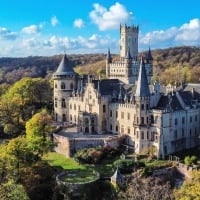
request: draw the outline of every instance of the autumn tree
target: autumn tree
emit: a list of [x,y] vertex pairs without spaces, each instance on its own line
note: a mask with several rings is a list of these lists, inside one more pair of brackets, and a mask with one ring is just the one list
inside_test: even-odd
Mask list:
[[53,130],[52,123],[52,118],[47,111],[47,110],[44,109],[40,112],[35,114],[31,119],[26,122],[26,136],[29,143],[34,153],[36,153],[36,155],[43,155],[43,153],[47,152],[52,146],[53,144],[51,138],[51,134]]
[[125,189],[121,189],[118,194],[118,199],[123,200],[141,200],[139,199],[146,200],[151,200],[149,199],[156,200],[173,200],[174,198],[169,181],[162,181],[161,179],[157,178],[150,177],[148,178],[143,178],[136,176],[132,176],[128,182]]
[[51,104],[52,96],[52,90],[51,90],[49,82],[47,80],[39,78],[29,78],[25,77],[19,81],[9,88],[9,90],[1,97],[0,112],[0,121],[1,123],[4,127],[4,131],[5,133],[18,134],[25,129],[25,122],[29,119],[30,119],[33,113],[45,106],[47,106]]
[[0,185],[0,199],[3,200],[29,200],[29,198],[24,188],[21,184],[17,184],[11,180],[7,182]]
[[175,197],[178,200],[199,200],[200,198],[200,171],[198,171],[196,170],[191,173],[192,178],[185,181],[181,187],[180,189],[177,189],[174,191]]

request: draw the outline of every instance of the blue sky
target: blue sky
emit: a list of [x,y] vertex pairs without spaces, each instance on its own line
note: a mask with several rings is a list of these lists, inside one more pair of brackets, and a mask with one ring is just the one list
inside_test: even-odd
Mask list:
[[119,27],[120,23],[130,25],[139,25],[140,29],[139,42],[139,50],[147,50],[150,41],[152,49],[163,48],[185,45],[200,45],[200,0],[194,0],[187,1],[179,0],[169,0],[165,1],[155,0],[121,0],[117,1],[109,0],[75,0],[71,1],[67,0],[11,0],[13,1],[2,0],[0,7],[0,57],[18,57],[33,56],[37,55],[42,56],[49,56],[57,54],[62,54],[65,47],[67,54],[90,53],[106,53],[109,46],[112,53],[119,53]]

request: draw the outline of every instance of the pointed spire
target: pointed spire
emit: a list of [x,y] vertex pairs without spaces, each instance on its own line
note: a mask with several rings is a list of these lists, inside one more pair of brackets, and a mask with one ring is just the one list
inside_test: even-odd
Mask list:
[[112,61],[112,58],[110,52],[110,48],[108,48],[107,57],[108,64],[109,63],[113,62]]
[[74,75],[75,73],[72,66],[69,62],[68,58],[67,57],[65,53],[55,73],[53,74],[56,75]]
[[147,62],[150,63],[154,60],[153,59],[150,48],[150,38],[149,41],[149,50],[147,56]]
[[137,84],[135,96],[142,97],[146,97],[150,96],[150,94],[148,82],[146,74],[146,71],[144,66],[143,55],[141,58],[140,67],[139,71]]

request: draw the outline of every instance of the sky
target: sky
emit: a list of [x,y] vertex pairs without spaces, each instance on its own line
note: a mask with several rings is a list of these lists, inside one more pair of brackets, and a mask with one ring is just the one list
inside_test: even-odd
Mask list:
[[112,53],[119,54],[119,29],[120,25],[139,25],[139,52],[148,49],[150,44],[151,49],[165,48],[177,46],[189,45],[200,46],[200,0],[169,0],[165,1],[157,0],[120,0],[116,1],[112,0],[53,0],[2,0],[0,4],[0,57],[15,57],[38,56],[50,56],[64,53],[69,54],[106,53],[109,47]]

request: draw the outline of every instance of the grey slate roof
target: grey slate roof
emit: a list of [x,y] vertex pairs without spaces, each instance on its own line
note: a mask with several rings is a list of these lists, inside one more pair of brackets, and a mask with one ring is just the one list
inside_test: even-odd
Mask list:
[[141,57],[140,67],[139,72],[137,84],[135,96],[142,97],[146,97],[150,96],[150,93],[149,86],[146,74],[146,71],[144,66],[143,57]]
[[73,69],[72,65],[69,61],[66,55],[67,54],[65,54],[62,59],[55,73],[53,74],[56,75],[74,75],[75,73]]
[[169,95],[170,94],[161,96],[160,100],[159,101],[157,107],[156,105],[156,109],[163,110],[170,110],[172,111],[183,110],[183,109],[180,103],[179,102],[179,101],[175,94],[171,94]]
[[112,95],[112,94],[115,90],[117,94],[117,96],[120,90],[120,84],[122,84],[120,80],[116,79],[103,79],[101,80],[94,80],[92,81],[94,84],[95,89],[99,90],[100,94],[103,95]]

